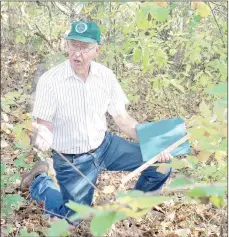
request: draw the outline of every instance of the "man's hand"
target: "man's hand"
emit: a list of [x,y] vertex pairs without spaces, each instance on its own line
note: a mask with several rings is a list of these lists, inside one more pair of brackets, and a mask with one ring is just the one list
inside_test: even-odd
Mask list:
[[161,152],[159,157],[157,161],[163,163],[164,163],[172,159],[174,157],[167,152]]
[[45,126],[45,125],[34,123],[32,125],[34,129],[35,137],[34,135],[33,142],[35,146],[36,146],[43,151],[47,151],[52,145],[53,136],[49,129]]

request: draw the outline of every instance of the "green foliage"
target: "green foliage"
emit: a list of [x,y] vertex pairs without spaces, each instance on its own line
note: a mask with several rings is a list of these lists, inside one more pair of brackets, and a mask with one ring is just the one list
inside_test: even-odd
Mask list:
[[192,189],[187,192],[189,196],[194,197],[203,197],[216,196],[220,196],[224,197],[226,190],[226,183],[224,186],[216,185],[204,185],[200,187],[196,187]]
[[101,211],[101,212],[94,216],[94,217],[91,222],[90,227],[91,232],[96,236],[102,236],[110,229],[112,225],[121,220],[127,217],[124,214],[115,212],[113,211]]
[[92,208],[84,205],[75,203],[71,201],[65,205],[77,212],[71,219],[71,221],[81,219],[88,218],[93,216],[90,227],[92,232],[95,236],[100,236],[104,235],[111,226],[117,222],[128,217],[136,218],[141,217],[151,210],[153,206],[162,203],[171,198],[162,196],[158,197],[154,196],[155,197],[145,195],[142,191],[132,191],[128,193],[119,193],[115,203],[111,203]]
[[20,230],[20,237],[38,237],[39,235],[35,232],[28,232],[26,228],[24,228]]
[[15,208],[16,209],[17,209],[22,201],[24,201],[24,197],[23,199],[19,194],[8,194],[3,198],[2,203],[2,214],[7,216],[13,212]]
[[135,47],[137,48],[134,48],[133,54],[133,58],[134,62],[139,62],[141,60],[142,56],[142,51],[139,47]]
[[16,160],[15,159],[14,166],[17,168],[21,167],[24,168],[28,168],[31,166],[25,162],[25,158],[26,158],[28,154],[26,152],[24,153],[19,155]]
[[180,176],[179,176],[172,181],[169,185],[168,187],[171,188],[178,188],[187,187],[185,186],[190,185],[194,183],[192,180],[182,175]]
[[[220,207],[224,205],[225,188],[221,186],[204,184],[220,181],[225,182],[227,173],[227,120],[225,116],[225,109],[227,105],[227,52],[226,44],[227,28],[226,19],[216,11],[216,18],[223,35],[219,34],[219,30],[208,4],[199,2],[188,3],[146,2],[123,3],[115,2],[109,3],[105,2],[95,3],[84,2],[79,14],[82,18],[88,16],[100,24],[104,41],[99,60],[114,71],[133,106],[143,102],[152,110],[154,117],[149,110],[147,119],[152,119],[161,112],[155,110],[156,106],[169,107],[174,111],[177,107],[181,110],[179,115],[186,118],[187,114],[193,113],[190,108],[194,105],[194,116],[186,120],[188,131],[192,136],[191,144],[196,153],[184,159],[173,159],[171,164],[161,164],[157,170],[163,173],[166,168],[179,169],[180,175],[168,187],[174,190],[189,187],[188,196],[195,198],[208,197],[215,206]],[[45,2],[40,5],[36,3],[3,2],[2,30],[11,44],[17,46],[11,51],[16,52],[19,48],[27,51],[27,47],[44,62],[47,69],[65,60],[65,49],[62,36],[70,27],[69,22],[70,15],[63,14],[52,2]],[[152,207],[172,198],[170,197],[149,197],[139,190],[128,193],[120,193],[115,202],[94,208],[70,202],[68,206],[77,212],[73,219],[92,218],[91,231],[94,235],[101,236],[116,222],[129,217],[138,218],[150,211]],[[9,133],[14,139],[14,149],[20,150],[12,165],[16,170],[30,166],[24,161],[30,149],[28,131],[31,127],[31,120],[23,116],[25,111],[21,107],[26,104],[28,98],[22,89],[16,92],[10,92],[2,96],[2,112],[11,113],[17,118],[26,119],[25,123],[17,122]],[[16,194],[5,194],[5,189],[9,188],[19,178],[19,172],[8,172],[8,166],[1,164],[1,170],[3,175],[1,179],[2,191],[3,214],[7,215],[17,208],[22,199]],[[67,225],[65,219],[53,224],[46,234],[50,236],[67,236]],[[9,16],[13,11],[18,21],[14,25],[9,27]],[[22,229],[19,236],[38,236],[33,232],[28,233],[26,229]],[[62,3],[67,8],[74,9],[78,8],[78,3]],[[19,73],[20,65],[15,65],[15,72]],[[201,187],[194,187],[199,182],[204,183]],[[145,87],[144,93],[138,94]],[[8,61],[14,61],[9,56]],[[146,82],[141,88],[141,82]],[[201,100],[195,103],[196,98]],[[177,105],[173,103],[176,99]]]
[[69,235],[68,230],[69,225],[65,219],[61,219],[57,221],[56,222],[51,224],[51,226],[48,230],[48,236],[59,236],[64,237]]

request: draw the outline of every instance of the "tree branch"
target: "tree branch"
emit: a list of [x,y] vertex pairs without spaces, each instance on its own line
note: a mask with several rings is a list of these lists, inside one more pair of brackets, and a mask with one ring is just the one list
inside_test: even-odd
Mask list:
[[68,16],[70,15],[69,9],[68,11],[64,6],[57,2],[53,2],[56,7],[64,14]]
[[212,13],[217,26],[220,34],[222,36],[220,37],[223,43],[223,44],[225,48],[225,43],[223,39],[223,35],[221,31],[220,27],[217,21],[213,10],[209,2],[207,2],[209,7],[210,7]]
[[47,42],[51,49],[53,49],[53,47],[51,43],[50,42],[46,37],[41,31],[37,25],[36,23],[35,26],[38,31],[39,32],[35,32],[36,35],[41,37],[42,38]]

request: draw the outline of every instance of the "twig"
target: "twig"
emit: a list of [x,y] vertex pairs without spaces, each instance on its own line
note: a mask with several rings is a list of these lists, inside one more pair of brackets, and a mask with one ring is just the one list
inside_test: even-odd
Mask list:
[[219,32],[221,36],[222,37],[220,37],[223,43],[223,44],[225,48],[225,43],[223,39],[223,35],[221,31],[220,27],[217,21],[213,10],[209,2],[207,2],[209,7],[210,7],[212,13],[215,21],[217,25]]
[[54,5],[64,14],[68,16],[70,15],[70,13],[64,6],[57,2],[53,2]]
[[36,35],[41,37],[42,38],[47,42],[51,49],[53,49],[53,47],[49,40],[46,38],[44,34],[42,34],[42,33],[38,26],[37,25],[36,23],[35,26],[37,28],[38,32],[35,32]]
[[64,219],[69,219],[67,218],[66,217],[61,215],[48,210],[43,207],[44,208],[42,208],[38,206],[36,206],[37,208],[43,211],[48,212],[48,213],[53,215]]
[[175,98],[175,96],[172,96],[175,106],[175,111],[178,117],[181,117],[179,115],[178,108]]
[[[215,5],[223,8],[227,11],[227,9],[224,5],[218,4],[214,1],[208,1],[211,3]],[[226,1],[225,0],[225,2],[226,2]]]
[[169,101],[166,93],[164,88],[163,87],[162,85],[162,89],[164,93],[167,104],[169,110],[170,116],[171,119],[173,117],[172,114]]

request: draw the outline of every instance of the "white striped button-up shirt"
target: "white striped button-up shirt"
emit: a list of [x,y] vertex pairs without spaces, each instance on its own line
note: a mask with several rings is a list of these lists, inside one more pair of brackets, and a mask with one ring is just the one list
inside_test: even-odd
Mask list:
[[92,61],[88,77],[85,83],[77,77],[71,67],[69,60],[66,60],[65,62],[51,69],[42,75],[38,82],[36,90],[36,97],[33,110],[33,117],[41,119],[52,123],[53,129],[53,143],[52,148],[62,153],[73,154],[81,154],[97,148],[103,141],[107,127],[105,115],[107,111],[111,116],[116,116],[125,111],[125,105],[128,100],[112,71],[106,67],[96,62]]

